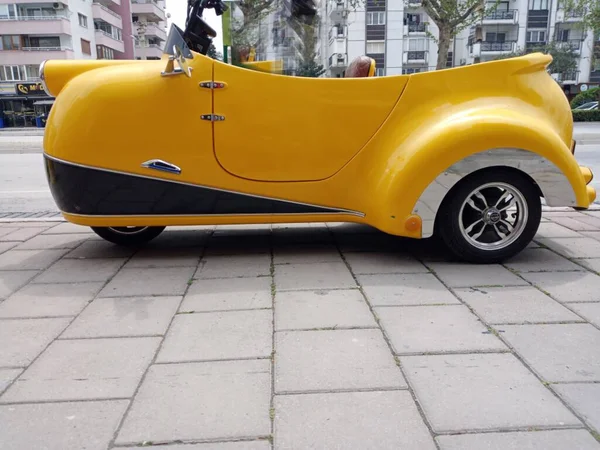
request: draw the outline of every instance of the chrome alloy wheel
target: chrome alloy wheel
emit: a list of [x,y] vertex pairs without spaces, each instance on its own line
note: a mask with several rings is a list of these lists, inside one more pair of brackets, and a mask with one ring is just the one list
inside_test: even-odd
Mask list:
[[472,191],[462,204],[458,215],[460,231],[467,242],[474,247],[482,250],[493,251],[507,247],[517,240],[525,229],[528,219],[528,208],[524,195],[515,187],[505,183],[497,182],[492,182],[480,186]]
[[147,227],[133,226],[129,226],[127,227],[108,227],[109,229],[110,230],[116,233],[126,235],[132,235],[136,234],[141,233],[147,229],[149,228]]

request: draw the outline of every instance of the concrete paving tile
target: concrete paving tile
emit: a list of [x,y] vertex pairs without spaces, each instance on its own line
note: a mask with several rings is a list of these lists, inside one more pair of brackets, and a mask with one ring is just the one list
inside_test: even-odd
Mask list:
[[585,231],[581,232],[581,234],[586,237],[594,239],[598,241],[600,241],[600,231]]
[[158,337],[141,338],[64,340],[54,341],[46,350],[17,380],[4,394],[0,399],[0,403],[13,402],[31,402],[65,400],[104,399],[132,397],[142,376],[152,360],[160,342]]
[[544,380],[551,382],[580,381],[600,381],[600,336],[600,331],[590,324],[578,324],[524,325],[502,326],[502,335],[509,343]]
[[197,267],[199,263],[202,250],[195,248],[179,248],[167,249],[143,248],[136,252],[133,256],[127,263],[124,268],[137,268],[170,267]]
[[333,243],[333,236],[329,230],[325,227],[304,227],[302,228],[276,228],[272,230],[272,234],[273,244],[276,246],[283,246],[295,244]]
[[64,258],[86,259],[109,258],[129,258],[136,250],[132,248],[122,247],[100,239],[90,239],[83,242],[78,246],[66,254]]
[[7,233],[0,237],[0,241],[14,241],[23,242],[34,237],[44,231],[44,228],[40,227],[30,227],[28,228],[20,228],[14,229],[9,233]]
[[0,228],[6,227],[11,228],[28,228],[32,227],[37,228],[42,228],[46,229],[56,224],[62,222],[62,220],[58,220],[54,221],[32,221],[10,222],[0,222]]
[[333,244],[320,244],[287,246],[281,246],[273,248],[274,264],[307,264],[329,262],[343,262],[342,258],[338,250]]
[[272,308],[271,277],[257,277],[252,278],[212,279],[204,279],[194,280],[187,292],[179,312],[218,311],[244,309]]
[[182,314],[175,317],[157,358],[158,363],[172,362],[236,359],[269,357],[272,352],[272,310],[251,310],[249,311],[235,311],[214,313]]
[[79,233],[77,234],[49,235],[44,235],[40,234],[18,245],[15,249],[24,250],[49,249],[73,249],[91,237],[88,233]]
[[590,215],[584,214],[580,214],[574,219],[585,224],[590,225],[596,228],[596,230],[600,230],[600,217],[588,216]]
[[275,393],[290,392],[399,388],[406,388],[406,383],[389,350],[380,330],[362,329],[355,330],[295,331],[277,332],[275,336]]
[[54,319],[35,319],[13,320],[0,320],[0,359],[0,367],[24,367],[30,364],[66,327],[71,319],[67,318],[56,318]]
[[[0,395],[8,387],[13,380],[17,378],[22,371],[22,369],[0,369]],[[0,427],[1,429],[1,424]]]
[[514,257],[507,260],[504,264],[508,268],[522,273],[529,272],[585,271],[584,268],[561,256],[548,249],[542,248],[537,249],[526,249]]
[[[156,446],[156,450],[271,450],[271,445],[268,440],[263,438],[263,439],[250,441],[246,440],[240,441],[218,442],[191,444],[170,445],[164,446]],[[140,447],[116,447],[117,450],[140,450]]]
[[36,283],[69,283],[92,282],[105,282],[115,275],[126,259],[116,258],[107,258],[105,259],[82,260],[78,259],[63,259],[57,262],[45,271],[32,282]]
[[559,301],[564,303],[588,301],[595,301],[600,302],[600,276],[587,272],[555,272],[553,273],[524,273],[523,277],[549,294]]
[[306,290],[337,289],[352,288],[357,287],[356,283],[346,265],[342,262],[327,262],[327,263],[276,265],[274,275],[277,291],[292,290]]
[[221,256],[205,256],[202,260],[194,278],[200,279],[221,278],[251,277],[266,276],[270,274],[271,268],[271,256],[268,254],[259,254],[255,255],[239,255],[231,256],[227,255]]
[[585,259],[577,259],[578,264],[582,265],[583,266],[589,270],[598,273],[600,273],[600,258],[587,258]]
[[[247,441],[249,440],[238,441],[190,444],[186,444],[162,446],[156,446],[156,450],[271,450],[271,445],[267,439],[258,439],[260,440]],[[140,447],[115,447],[119,450],[140,450]]]
[[63,222],[52,226],[41,233],[44,234],[76,234],[87,233],[91,234],[95,236],[95,234],[91,228],[84,226],[75,224],[68,222]]
[[[566,227],[556,222],[559,217],[555,217],[552,222],[541,223],[536,234],[535,239],[548,238],[558,238],[573,237],[573,238],[584,237],[572,229]],[[574,220],[567,217],[563,217],[562,219],[569,220]]]
[[444,306],[425,306],[376,308],[376,313],[379,317],[384,330],[391,340],[395,354],[404,354],[428,352],[442,353],[451,352],[507,350],[507,348],[497,337],[490,333],[487,329],[469,309],[462,305],[448,305]]
[[587,425],[594,429],[596,432],[600,433],[600,401],[600,384],[594,383],[576,383],[574,384],[557,384],[551,385],[552,389],[558,393],[561,397],[566,402],[580,415]]
[[0,242],[0,254],[1,254],[13,248],[18,245],[18,242]]
[[563,450],[567,449],[590,450],[600,450],[600,445],[587,430],[580,429],[578,430],[556,430],[521,432],[499,432],[479,434],[469,434],[445,436],[440,436],[436,438],[441,450],[505,450],[509,449],[530,450]]
[[29,284],[13,294],[0,304],[0,318],[27,317],[33,318],[38,317],[71,316],[79,314],[86,304],[91,301],[104,284],[100,282],[90,283],[64,284]]
[[598,327],[600,327],[600,302],[595,303],[573,303],[568,306],[579,314],[586,320]]
[[4,299],[6,298],[29,282],[33,278],[41,272],[34,270],[21,270],[19,271],[0,271],[0,300]]
[[410,394],[404,390],[390,392],[364,392],[324,393],[304,395],[288,395],[275,397],[274,447],[278,449],[307,449],[312,448],[335,449],[407,449],[432,450],[436,448],[432,438],[420,415]]
[[119,423],[128,405],[128,401],[109,401],[10,405],[0,406],[0,434],[3,438],[0,445],[3,450],[16,450],[33,449],[56,450],[76,449],[95,450],[105,450],[108,446]]
[[[578,232],[587,231],[599,231],[599,228],[590,223],[588,223],[579,219],[586,216],[580,215],[576,217],[559,216],[552,218],[552,221],[560,226],[566,227],[571,230]],[[549,237],[562,237],[560,236],[546,236]],[[591,217],[588,219],[596,219]],[[561,236],[564,237],[569,237],[567,236]]]
[[271,237],[267,235],[258,235],[254,236],[219,237],[209,239],[206,243],[205,256],[241,256],[267,254],[271,254]]
[[124,298],[98,298],[91,302],[85,309],[63,333],[60,338],[86,338],[164,335],[181,301],[181,297],[128,297]]
[[231,361],[158,365],[151,366],[116,439],[118,445],[141,443],[145,441],[197,440],[266,437],[272,432],[269,414],[271,395],[271,362],[267,360]]
[[545,239],[538,239],[539,242],[558,253],[568,258],[593,258],[600,257],[600,242],[594,239],[587,237],[581,238],[567,238]]
[[117,274],[104,288],[98,296],[102,297],[145,296],[155,295],[156,296],[179,296],[184,294],[192,277],[194,271],[194,267],[179,267],[175,268],[157,268],[135,269],[122,269]]
[[68,250],[10,250],[4,253],[0,254],[0,270],[42,270],[47,268],[63,256]]
[[359,290],[353,290],[313,291],[293,291],[277,293],[275,299],[275,325],[277,330],[291,330],[339,327],[378,327],[368,306]]
[[427,273],[430,271],[423,264],[409,255],[401,253],[365,252],[353,253],[349,252],[344,255],[354,274],[370,274],[393,273],[403,274],[422,273]]
[[441,262],[439,263],[429,263],[431,269],[447,286],[454,287],[489,286],[507,286],[526,285],[526,282],[499,264],[479,265],[463,264]]
[[432,274],[409,274],[405,275],[387,274],[379,275],[359,275],[357,278],[371,304],[375,306],[399,306],[416,305],[439,304],[458,304],[460,303],[452,293]]
[[0,228],[0,238],[1,238],[9,234],[19,230],[19,228],[17,227],[12,228],[4,227],[2,228]]
[[426,416],[435,432],[474,431],[519,427],[543,427],[573,425],[581,425],[580,421],[550,392],[544,386],[513,354],[469,354],[467,355],[445,355],[411,356],[400,357],[404,371]]
[[514,324],[547,322],[582,321],[579,317],[534,287],[526,286],[513,287],[491,288],[462,288],[455,291],[458,296],[466,303],[486,322],[492,324]]

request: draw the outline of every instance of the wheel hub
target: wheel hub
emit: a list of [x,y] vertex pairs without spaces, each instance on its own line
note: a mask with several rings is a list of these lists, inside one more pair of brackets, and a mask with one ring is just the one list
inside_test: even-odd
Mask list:
[[500,211],[494,207],[490,207],[485,210],[482,214],[482,218],[486,224],[492,225],[497,223],[501,221],[502,217],[502,216]]

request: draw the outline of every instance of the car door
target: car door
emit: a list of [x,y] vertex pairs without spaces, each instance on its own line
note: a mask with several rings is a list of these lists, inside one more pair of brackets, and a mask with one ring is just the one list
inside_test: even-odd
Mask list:
[[371,138],[393,109],[408,79],[404,76],[362,79],[304,78],[269,74],[242,68],[215,61],[214,78],[216,83],[224,83],[223,88],[214,90],[213,98],[214,112],[218,120],[213,124],[215,155],[220,165],[231,174],[246,179],[261,181],[315,181],[330,177],[343,167]]

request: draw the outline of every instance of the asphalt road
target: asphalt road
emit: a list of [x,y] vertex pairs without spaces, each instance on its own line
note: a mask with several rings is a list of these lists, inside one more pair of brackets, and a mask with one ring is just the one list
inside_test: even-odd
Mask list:
[[[48,212],[57,210],[47,185],[41,152],[43,136],[8,135],[3,133],[0,137],[0,213],[29,212]],[[576,153],[577,160],[583,165],[590,167],[595,174],[595,178],[592,183],[600,194],[600,124],[577,124],[576,135],[578,142]],[[600,198],[596,203],[600,203]]]

